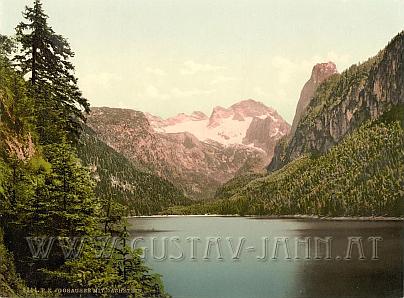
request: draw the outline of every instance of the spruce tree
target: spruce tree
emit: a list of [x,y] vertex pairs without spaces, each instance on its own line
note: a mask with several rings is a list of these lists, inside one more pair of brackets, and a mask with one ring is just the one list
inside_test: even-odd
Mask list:
[[48,22],[48,17],[45,13],[40,0],[35,0],[33,7],[26,7],[23,15],[26,20],[17,26],[17,40],[20,44],[20,50],[14,59],[23,75],[28,75],[30,79],[31,92],[35,102],[36,117],[41,143],[46,144],[56,142],[65,134],[73,141],[77,141],[81,130],[81,124],[85,119],[85,113],[89,113],[89,104],[83,96],[77,85],[78,81],[74,74],[74,67],[70,60],[74,55],[67,40],[60,35],[56,34]]

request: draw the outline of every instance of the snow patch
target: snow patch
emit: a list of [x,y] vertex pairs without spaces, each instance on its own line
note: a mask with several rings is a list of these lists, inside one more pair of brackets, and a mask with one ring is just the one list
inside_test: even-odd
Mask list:
[[188,132],[196,136],[200,141],[212,140],[225,145],[236,144],[241,144],[244,137],[245,137],[247,129],[248,129],[252,121],[253,117],[247,117],[244,121],[232,120],[230,117],[221,119],[219,126],[213,127],[208,127],[209,120],[191,121],[178,123],[173,125],[160,128],[166,133],[171,133]]

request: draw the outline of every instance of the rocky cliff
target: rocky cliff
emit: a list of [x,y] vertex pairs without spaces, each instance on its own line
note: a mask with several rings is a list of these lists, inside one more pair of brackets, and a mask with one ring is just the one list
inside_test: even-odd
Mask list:
[[404,103],[404,32],[400,32],[378,55],[359,65],[354,65],[340,75],[336,74],[324,81],[318,88],[296,126],[296,130],[290,139],[285,139],[276,147],[274,157],[268,168],[272,172],[305,153],[318,154],[324,153],[340,141],[348,134],[357,128],[366,120],[370,119],[374,120],[393,107]]
[[319,85],[331,76],[338,73],[336,66],[332,61],[327,63],[322,63],[316,64],[313,68],[311,76],[309,80],[305,84],[301,92],[299,100],[297,105],[296,110],[291,129],[291,135],[293,135],[296,130],[297,126],[309,103]]
[[251,144],[255,147],[263,149],[267,154],[267,159],[268,163],[272,158],[274,151],[275,146],[278,141],[289,133],[290,129],[290,125],[284,121],[280,120],[281,118],[276,115],[273,117],[265,117],[267,118],[254,117],[246,132],[245,136],[242,140],[243,144]]

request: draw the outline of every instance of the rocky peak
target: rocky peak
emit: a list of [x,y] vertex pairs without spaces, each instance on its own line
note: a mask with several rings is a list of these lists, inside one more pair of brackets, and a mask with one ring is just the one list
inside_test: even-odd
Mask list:
[[184,113],[180,113],[175,116],[175,117],[168,118],[167,117],[166,122],[171,123],[179,123],[187,121],[195,121],[204,120],[208,118],[207,115],[200,111],[194,111],[193,113],[189,115]]
[[268,116],[266,117],[254,117],[249,127],[243,140],[243,144],[249,145],[253,145],[255,148],[259,148],[265,151],[267,155],[266,161],[270,161],[273,156],[275,146],[277,141],[289,133],[290,129],[290,125],[280,117],[280,116],[276,118]]
[[308,105],[316,90],[319,85],[331,76],[338,73],[336,65],[332,61],[327,63],[318,63],[313,67],[311,76],[304,86],[301,92],[300,97],[298,102],[294,119],[292,124],[291,133],[291,137],[296,130],[298,122],[300,121],[301,117]]
[[209,120],[209,127],[216,127],[220,124],[222,119],[228,118],[232,117],[233,120],[244,121],[246,117],[255,117],[273,115],[273,117],[276,113],[275,110],[271,108],[266,106],[261,102],[256,101],[252,99],[247,99],[234,104],[227,109],[220,106],[214,108]]
[[[89,115],[87,119],[87,123],[89,127],[96,131],[103,131],[107,129],[109,131],[105,131],[105,135],[112,138],[118,134],[125,133],[139,136],[152,135],[153,131],[149,121],[144,113],[129,109],[102,107],[92,107]],[[114,142],[105,139],[101,139],[113,148]]]
[[[267,157],[272,157],[275,142],[281,137],[285,136],[289,132],[290,128],[289,124],[272,108],[267,106],[261,102],[251,99],[247,99],[236,103],[227,108],[220,106],[215,106],[209,118],[202,112],[196,111],[189,115],[181,113],[174,117],[165,120],[151,115],[146,115],[155,131],[164,134],[190,133],[202,142],[209,143],[212,141],[224,146],[230,146],[236,144],[250,148],[253,148],[261,152],[263,150],[267,153]],[[186,144],[191,144],[188,140]]]
[[308,105],[296,124],[294,133],[290,135],[288,139],[284,139],[275,150],[275,154],[268,168],[271,171],[276,170],[293,160],[304,154],[311,153],[322,154],[341,141],[348,134],[360,127],[364,122],[377,119],[389,111],[402,108],[404,104],[404,30],[394,38],[385,49],[379,52],[376,56],[361,64],[351,66],[340,75],[336,75],[323,83],[314,96],[310,98]]
[[194,111],[191,115],[192,120],[204,120],[208,119],[208,116],[204,113],[200,111]]
[[261,113],[265,113],[269,111],[273,111],[274,110],[264,105],[262,102],[256,101],[252,99],[247,99],[249,100],[244,100],[232,105],[230,108],[234,111],[241,111],[247,114],[255,113],[253,114],[256,115]]
[[147,113],[145,113],[146,118],[148,119],[153,128],[158,128],[175,125],[189,121],[200,121],[208,119],[207,115],[200,111],[195,111],[189,115],[184,113],[180,113],[173,117],[170,117],[166,119]]
[[209,119],[209,122],[208,127],[212,128],[216,127],[220,125],[221,119],[228,118],[232,116],[233,114],[233,112],[229,109],[224,108],[220,106],[216,106],[213,110]]
[[145,126],[150,126],[149,122],[144,113],[137,111],[129,109],[116,108],[104,107],[92,107],[91,110],[90,117],[93,119],[97,118],[98,119],[102,118],[107,119],[112,122],[121,123],[122,118],[127,119],[127,123],[143,124]]
[[177,124],[177,123],[181,123],[190,119],[190,116],[185,114],[186,113],[180,113],[175,116],[167,119],[166,118],[166,122],[170,125]]
[[321,84],[321,83],[332,75],[338,73],[336,65],[334,62],[328,62],[326,63],[319,63],[314,66],[312,72],[311,78],[310,80],[315,84]]

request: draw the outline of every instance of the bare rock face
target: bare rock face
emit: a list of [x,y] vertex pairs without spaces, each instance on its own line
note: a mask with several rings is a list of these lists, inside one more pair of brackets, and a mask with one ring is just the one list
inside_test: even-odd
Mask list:
[[298,122],[299,122],[311,99],[314,95],[315,91],[319,85],[331,76],[338,73],[336,66],[332,61],[327,63],[322,63],[316,64],[313,68],[311,76],[304,86],[301,92],[300,97],[298,102],[294,119],[292,125],[291,132],[292,136],[296,130]]
[[[213,128],[217,127],[221,124],[223,119],[232,118],[236,118],[232,110],[228,109],[225,108],[220,106],[216,106],[213,110],[211,115],[209,119],[208,126],[209,128]],[[240,118],[236,119],[233,120],[240,120]]]
[[273,116],[269,117],[254,117],[246,133],[246,135],[243,139],[243,144],[247,145],[251,144],[255,147],[260,148],[266,152],[268,162],[272,159],[274,151],[275,146],[279,139],[289,134],[290,129],[290,125],[286,122],[275,112]]
[[8,155],[16,158],[20,160],[28,160],[34,156],[37,151],[37,149],[32,136],[31,133],[18,132],[11,124],[14,123],[18,123],[19,119],[16,118],[13,112],[13,109],[7,105],[7,99],[1,91],[0,94],[0,150],[4,151]]
[[310,79],[306,82],[301,91],[295,114],[290,132],[286,135],[279,138],[276,145],[272,149],[273,153],[270,159],[269,158],[270,163],[268,167],[269,171],[275,170],[282,166],[285,162],[283,160],[287,146],[294,135],[296,131],[298,125],[301,119],[305,114],[307,108],[317,89],[322,83],[333,75],[338,74],[336,65],[332,61],[327,63],[318,63],[313,67],[312,72]]

